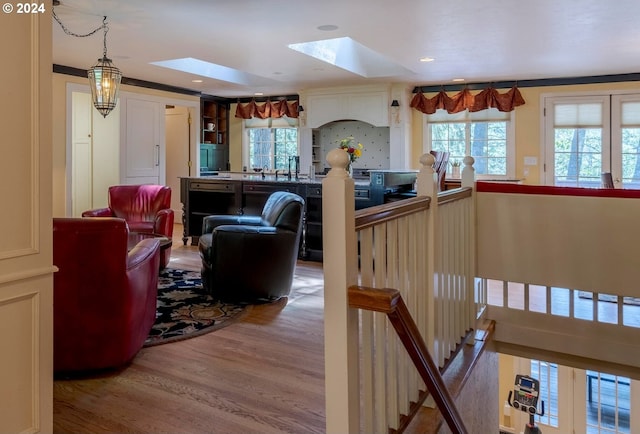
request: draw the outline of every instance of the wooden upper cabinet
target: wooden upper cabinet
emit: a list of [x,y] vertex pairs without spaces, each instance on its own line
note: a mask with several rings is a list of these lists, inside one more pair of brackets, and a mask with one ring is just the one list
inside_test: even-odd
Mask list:
[[229,104],[211,97],[201,97],[200,142],[200,163],[199,167],[201,175],[206,175],[214,171],[218,171],[229,170]]
[[204,98],[201,101],[201,143],[208,144],[215,144],[228,145],[228,115],[229,109],[227,104]]

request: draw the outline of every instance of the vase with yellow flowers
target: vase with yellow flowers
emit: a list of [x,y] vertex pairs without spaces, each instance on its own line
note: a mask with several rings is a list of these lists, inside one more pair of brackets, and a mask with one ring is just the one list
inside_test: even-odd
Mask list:
[[349,158],[349,164],[347,170],[351,177],[353,173],[353,164],[358,158],[362,156],[363,146],[361,143],[355,143],[354,137],[348,137],[340,140],[339,144],[339,148],[344,150],[348,154]]

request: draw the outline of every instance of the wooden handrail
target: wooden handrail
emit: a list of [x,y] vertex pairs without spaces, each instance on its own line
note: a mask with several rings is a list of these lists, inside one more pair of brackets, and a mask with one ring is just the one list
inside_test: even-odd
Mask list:
[[461,187],[461,188],[439,192],[437,197],[438,201],[438,205],[442,205],[449,202],[460,200],[464,198],[471,197],[472,195],[472,189],[468,187]]
[[466,434],[467,430],[440,373],[427,348],[414,321],[399,292],[395,289],[385,288],[381,289],[359,286],[350,286],[348,290],[349,307],[385,313],[392,324],[428,389],[449,427],[454,434]]
[[355,212],[355,229],[358,231],[370,226],[379,224],[424,210],[429,209],[431,198],[427,196],[421,196],[393,202],[387,203],[359,210]]

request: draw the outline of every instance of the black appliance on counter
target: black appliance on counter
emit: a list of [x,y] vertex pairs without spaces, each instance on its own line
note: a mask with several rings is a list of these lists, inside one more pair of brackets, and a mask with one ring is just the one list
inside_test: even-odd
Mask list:
[[[352,176],[354,180],[367,180],[369,179],[369,175],[370,169],[354,168],[353,167]],[[327,175],[331,168],[327,167],[325,167],[322,172],[321,172],[317,174],[323,175]]]
[[387,203],[416,196],[415,183],[417,176],[417,171],[372,170],[369,171],[370,181],[370,190],[371,200],[377,204]]

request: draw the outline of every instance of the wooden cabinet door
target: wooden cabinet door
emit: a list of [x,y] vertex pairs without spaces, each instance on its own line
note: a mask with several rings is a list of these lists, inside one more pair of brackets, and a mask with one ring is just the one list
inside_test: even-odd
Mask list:
[[120,166],[125,168],[125,176],[124,183],[129,184],[141,184],[150,183],[157,184],[164,183],[164,174],[165,132],[164,105],[160,102],[128,97],[124,99],[126,103],[124,127],[123,149],[121,155],[125,156]]

